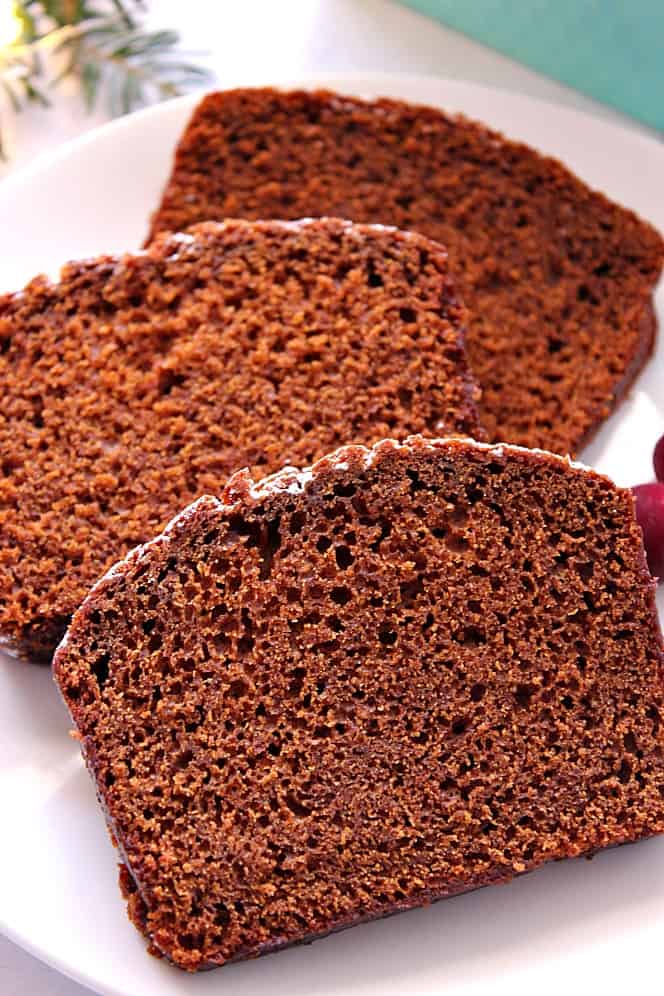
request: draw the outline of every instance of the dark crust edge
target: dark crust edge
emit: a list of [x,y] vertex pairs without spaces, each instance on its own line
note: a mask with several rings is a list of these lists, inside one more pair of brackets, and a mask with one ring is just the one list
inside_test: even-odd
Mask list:
[[616,410],[620,404],[628,395],[630,390],[640,373],[652,357],[656,345],[658,330],[658,321],[654,303],[654,288],[653,293],[643,304],[638,328],[641,337],[636,345],[631,358],[627,363],[622,377],[615,386],[613,393],[607,403],[607,408],[597,413],[583,437],[579,441],[577,449],[580,453],[593,440],[606,421]]
[[[174,967],[192,974],[211,971],[224,966],[255,959],[291,948],[308,945],[356,926],[381,920],[496,885],[506,885],[519,878],[543,867],[560,858],[554,857],[542,862],[529,863],[523,871],[485,877],[471,884],[457,884],[444,891],[425,890],[410,902],[396,903],[373,912],[363,913],[353,917],[339,918],[323,931],[303,932],[295,937],[281,938],[252,947],[241,949],[231,958],[220,961],[203,961],[194,969],[184,968],[156,946],[148,928],[148,910],[136,881],[125,860],[120,863],[118,876],[120,891],[127,904],[127,917],[148,942],[147,953]],[[658,830],[635,839],[628,838],[599,849],[590,849],[575,855],[570,860],[591,859],[601,850],[608,850],[633,844],[657,835]]]
[[71,621],[72,615],[55,615],[38,625],[28,624],[21,629],[18,635],[4,633],[0,635],[0,649],[5,653],[22,661],[38,665],[47,666],[51,663],[54,650],[62,639]]
[[[263,233],[320,231],[331,234],[355,231],[364,239],[378,243],[384,239],[396,245],[400,243],[417,246],[429,254],[431,264],[438,272],[442,286],[438,312],[440,319],[455,331],[458,351],[457,369],[463,401],[463,409],[459,408],[458,431],[483,441],[486,437],[481,421],[478,403],[481,391],[474,378],[466,350],[468,312],[459,295],[447,265],[448,254],[444,246],[417,232],[404,231],[393,226],[368,223],[358,223],[334,217],[317,217],[287,221],[276,219],[254,221],[230,218],[223,221],[202,222],[189,227],[186,233],[194,241],[205,241],[225,233],[259,232]],[[74,604],[70,613],[60,612],[26,624],[15,630],[0,631],[0,648],[10,655],[25,661],[42,665],[50,664],[55,650],[62,639],[72,619]],[[136,253],[108,255],[63,264],[60,271],[60,280],[66,279],[69,267],[78,266],[93,270],[115,265],[139,265],[142,258],[162,260],[174,249],[182,249],[182,233],[161,232],[146,250]],[[0,313],[30,289],[46,294],[57,286],[58,281],[52,281],[43,274],[32,279],[22,291],[0,294]],[[459,322],[455,325],[445,314],[445,304],[459,310]]]
[[[238,471],[229,481],[220,499],[207,495],[201,497],[175,517],[161,535],[132,551],[97,582],[73,617],[70,627],[53,657],[53,677],[73,722],[78,730],[76,703],[68,701],[64,691],[67,645],[85,626],[89,615],[113,579],[130,573],[136,563],[149,556],[153,547],[176,542],[179,534],[195,517],[199,509],[207,508],[222,514],[243,508],[251,510],[273,496],[293,495],[292,486],[299,482],[299,493],[306,493],[308,484],[347,466],[359,470],[381,462],[392,453],[405,450],[481,453],[500,460],[505,453],[525,464],[539,463],[567,474],[585,474],[622,497],[631,513],[637,539],[639,529],[634,514],[635,501],[629,489],[620,489],[607,477],[561,456],[540,450],[532,450],[508,444],[487,444],[454,437],[435,439],[413,436],[402,442],[386,438],[370,448],[356,445],[342,447],[303,471],[288,467],[255,483],[247,470]],[[548,860],[528,863],[523,871],[485,877],[471,882],[453,883],[443,891],[425,890],[411,901],[394,904],[334,921],[323,931],[307,932],[240,949],[232,958],[219,961],[200,961],[196,967],[183,966],[172,960],[168,951],[159,947],[149,929],[149,909],[144,890],[128,859],[115,823],[97,780],[92,738],[79,735],[81,749],[112,839],[121,856],[120,887],[127,904],[127,916],[149,941],[149,952],[191,972],[211,969],[278,951],[291,946],[305,944],[361,923],[379,919],[494,884],[503,884],[561,857],[553,854]],[[641,580],[649,594],[650,621],[659,654],[659,673],[664,687],[664,643],[655,602],[656,584],[648,569],[645,552],[641,544]],[[626,837],[613,843],[611,847],[633,842],[664,831],[663,827],[635,838]],[[591,856],[599,850],[595,848],[574,856]]]

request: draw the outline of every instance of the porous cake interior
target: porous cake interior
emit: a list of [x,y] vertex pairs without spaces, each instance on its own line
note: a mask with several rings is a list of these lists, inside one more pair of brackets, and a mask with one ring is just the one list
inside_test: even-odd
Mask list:
[[202,498],[157,542],[133,555],[97,587],[75,619],[67,643],[56,656],[56,675],[82,737],[83,748],[131,875],[124,873],[134,917],[158,949],[182,967],[195,968],[266,951],[368,918],[513,876],[552,858],[576,855],[664,830],[661,649],[650,583],[629,494],[556,458],[456,442],[416,443],[408,447],[348,448],[302,477],[287,472],[258,489],[242,474],[230,483],[224,501]]
[[248,465],[261,476],[288,463],[305,464],[350,439],[368,444],[388,434],[402,438],[410,432],[481,434],[474,401],[476,391],[463,352],[464,311],[447,277],[444,250],[425,239],[388,230],[326,220],[291,225],[276,223],[202,225],[190,234],[161,239],[148,253],[68,264],[58,284],[37,279],[23,293],[0,298],[0,381],[6,386],[0,416],[0,631],[28,653],[49,659],[72,613],[99,575],[132,547],[153,537],[177,511],[207,491],[218,494],[233,471]]
[[180,229],[197,221],[235,216],[293,218],[325,214],[393,225],[425,234],[448,247],[452,272],[471,315],[468,332],[469,358],[482,391],[481,414],[489,438],[566,453],[578,452],[620,398],[650,354],[656,325],[650,297],[664,264],[664,240],[650,225],[586,186],[564,166],[477,123],[433,109],[390,100],[371,102],[327,92],[285,92],[247,89],[207,95],[196,110],[178,148],[172,174],[152,223],[152,232]]

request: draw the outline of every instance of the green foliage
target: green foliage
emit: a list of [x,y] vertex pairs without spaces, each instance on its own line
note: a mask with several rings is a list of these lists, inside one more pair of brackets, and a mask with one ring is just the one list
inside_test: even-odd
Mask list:
[[[207,81],[211,77],[207,70],[177,57],[178,33],[170,30],[148,31],[141,26],[140,17],[144,4],[141,0],[21,0],[13,5],[19,28],[19,37],[15,42],[0,49],[0,86],[15,113],[31,103],[50,106],[50,93],[64,79],[73,78],[77,81],[86,106],[92,110],[103,92],[111,113],[116,116],[153,101],[177,95],[196,83]],[[49,75],[44,57],[49,52],[48,64],[59,64],[59,72]],[[4,155],[0,133],[0,159]]]

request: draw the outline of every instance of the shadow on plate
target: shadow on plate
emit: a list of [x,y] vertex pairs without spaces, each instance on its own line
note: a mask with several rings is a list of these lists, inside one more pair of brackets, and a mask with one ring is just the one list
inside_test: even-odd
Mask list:
[[264,971],[268,973],[271,996],[309,996],[330,992],[418,991],[418,978],[424,989],[427,978],[442,987],[480,980],[496,980],[505,969],[524,959],[543,965],[554,965],[561,952],[606,935],[617,923],[643,923],[653,919],[664,894],[664,840],[659,839],[601,854],[591,862],[581,859],[554,864],[505,886],[495,886],[375,923],[363,925],[312,946],[307,952],[294,950],[276,957],[270,967],[259,962],[227,968],[234,993],[256,993]]
[[67,710],[53,681],[49,667],[26,662],[0,652],[0,723],[6,735],[6,743],[0,757],[0,766],[4,768],[16,763],[25,763],[52,768],[53,764],[64,760],[78,751],[78,747],[68,735],[71,725]]
[[[80,949],[104,947],[103,959],[114,957],[117,991],[138,992],[135,973],[145,969],[145,981],[165,995],[194,992],[205,994],[230,989],[234,996],[322,996],[333,993],[408,992],[461,984],[502,977],[525,960],[532,966],[552,966],[565,954],[580,952],[609,936],[621,937],[631,927],[655,923],[663,915],[664,877],[664,838],[650,840],[600,853],[591,861],[579,859],[554,863],[504,886],[494,886],[401,915],[356,927],[312,944],[191,977],[137,950],[145,944],[128,922],[116,882],[116,867],[89,778],[82,768],[72,773],[45,806],[52,856],[59,855],[59,892],[65,903],[59,914],[84,932],[74,941]],[[73,836],[79,838],[82,861],[69,861]],[[117,965],[118,943],[127,951],[127,966]],[[127,971],[126,990],[119,979]]]

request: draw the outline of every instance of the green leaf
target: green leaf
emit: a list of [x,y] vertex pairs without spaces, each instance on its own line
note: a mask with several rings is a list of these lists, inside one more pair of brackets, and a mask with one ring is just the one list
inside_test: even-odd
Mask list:
[[27,45],[32,43],[37,38],[37,27],[35,19],[24,4],[18,3],[14,5],[14,13],[20,24],[20,29],[19,40],[21,44]]
[[167,50],[177,44],[179,38],[178,33],[171,31],[142,32],[138,31],[127,32],[117,39],[112,51],[113,56],[136,56],[146,53]]
[[148,64],[153,67],[159,67],[159,71],[175,74],[180,73],[184,75],[202,80],[211,79],[213,74],[208,68],[185,62],[175,62],[170,59],[155,63]]
[[36,87],[28,77],[26,77],[21,80],[22,87],[23,86],[26,98],[30,102],[37,103],[46,108],[51,106],[50,102],[48,99],[37,86]]
[[[17,0],[15,5],[21,24],[21,44],[0,49],[0,90],[5,93],[13,112],[18,112],[28,103],[50,104],[44,90],[53,90],[66,76],[78,79],[86,107],[91,111],[103,89],[113,115],[124,114],[153,98],[163,99],[178,94],[184,87],[212,78],[209,70],[185,60],[181,56],[192,53],[178,52],[179,34],[172,30],[147,30],[141,26],[139,13],[145,9],[144,0]],[[62,64],[56,75],[47,76],[40,52],[47,47],[52,55],[62,56]]]
[[53,20],[58,27],[76,24],[85,19],[88,14],[83,0],[42,0],[42,6],[46,15]]
[[114,38],[117,32],[117,25],[108,22],[93,20],[89,26],[77,26],[71,33],[67,33],[51,50],[56,53],[68,48],[75,44],[84,40],[108,37]]
[[96,101],[99,83],[101,78],[101,71],[100,66],[92,62],[87,62],[81,67],[80,76],[82,89],[87,111],[91,112],[94,108]]
[[21,104],[20,99],[12,85],[7,80],[0,78],[0,84],[4,92],[8,99],[11,106],[15,113],[18,113],[21,109]]
[[119,16],[127,27],[133,29],[136,25],[133,18],[126,8],[126,5],[119,0],[112,0],[114,6]]
[[128,73],[125,78],[121,92],[121,114],[127,114],[135,107],[142,103],[140,84],[137,77],[132,73]]

